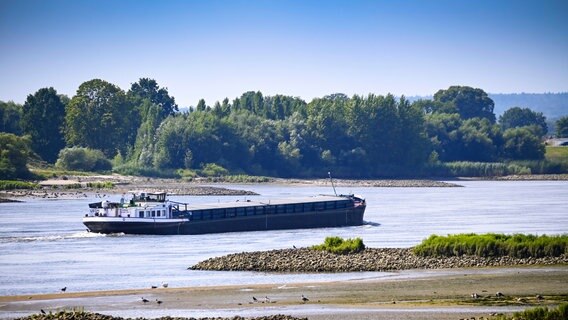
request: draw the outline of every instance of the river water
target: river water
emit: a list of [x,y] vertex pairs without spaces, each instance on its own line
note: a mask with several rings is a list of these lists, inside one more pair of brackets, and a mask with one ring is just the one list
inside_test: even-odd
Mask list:
[[[322,242],[326,236],[361,237],[366,245],[372,247],[412,247],[431,234],[445,235],[456,233],[506,233],[557,234],[568,233],[568,182],[536,181],[467,181],[459,183],[463,188],[386,188],[360,187],[338,188],[338,192],[359,194],[366,198],[368,206],[365,215],[366,225],[355,227],[252,232],[178,236],[100,235],[87,232],[81,221],[89,202],[98,201],[93,198],[62,200],[29,199],[21,203],[0,203],[0,295],[11,295],[58,292],[61,287],[68,287],[68,292],[116,289],[147,288],[166,282],[172,287],[300,282],[374,278],[391,275],[387,273],[305,274],[283,274],[248,272],[215,272],[186,270],[190,266],[206,258],[238,252],[309,246]],[[256,191],[264,199],[333,193],[331,188],[307,186],[269,185],[227,185],[224,187]],[[224,196],[203,197],[175,196],[173,200],[185,202],[221,202],[243,200],[244,197]],[[112,200],[120,199],[118,194]]]

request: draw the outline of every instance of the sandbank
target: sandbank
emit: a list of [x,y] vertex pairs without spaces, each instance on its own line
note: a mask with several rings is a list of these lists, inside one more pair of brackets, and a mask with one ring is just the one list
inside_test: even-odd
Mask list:
[[[0,297],[0,318],[12,318],[36,313],[40,310],[53,311],[80,307],[87,311],[126,317],[138,317],[153,318],[163,316],[201,317],[210,316],[258,316],[274,314],[285,314],[312,319],[456,319],[468,317],[487,317],[492,313],[507,313],[539,305],[552,305],[568,301],[568,265],[500,268],[473,268],[426,270],[409,270],[397,272],[392,276],[373,279],[326,282],[232,286],[213,286],[176,288],[174,283],[167,288],[85,292],[72,292]],[[475,299],[470,296],[476,292],[480,297]],[[542,295],[544,300],[535,299],[537,294]],[[310,301],[303,302],[301,296],[306,296]],[[503,293],[505,297],[496,297],[497,292]],[[151,301],[143,304],[142,297]],[[157,304],[155,299],[162,300],[163,304]]]

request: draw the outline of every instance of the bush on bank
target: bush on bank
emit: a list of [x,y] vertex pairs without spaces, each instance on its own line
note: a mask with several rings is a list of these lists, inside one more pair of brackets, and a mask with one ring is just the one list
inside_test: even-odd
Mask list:
[[39,188],[39,185],[35,183],[29,182],[20,181],[8,180],[0,180],[0,190],[4,190],[25,189],[35,189]]
[[432,235],[421,243],[413,248],[414,253],[420,256],[452,256],[473,255],[483,257],[490,257],[509,256],[519,258],[525,258],[558,257],[568,251],[568,235],[549,236],[545,235],[540,236],[519,234],[511,235],[489,233],[480,235],[474,234],[459,234],[444,236]]
[[538,307],[532,308],[519,312],[515,312],[511,317],[504,315],[497,316],[497,317],[491,319],[500,320],[511,320],[515,319],[534,320],[563,320],[568,319],[568,303],[561,303],[557,308],[549,309],[546,307]]
[[361,238],[348,239],[344,240],[343,238],[339,237],[326,237],[326,238],[323,244],[312,246],[311,249],[315,250],[326,251],[337,254],[345,254],[356,253],[366,249]]

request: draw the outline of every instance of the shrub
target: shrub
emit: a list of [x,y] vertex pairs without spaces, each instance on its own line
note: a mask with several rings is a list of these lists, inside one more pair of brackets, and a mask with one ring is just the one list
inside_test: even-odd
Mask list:
[[39,185],[35,183],[29,182],[18,181],[6,180],[0,180],[0,190],[4,190],[25,189],[35,189],[39,188]]
[[228,175],[228,170],[219,165],[218,165],[214,163],[209,163],[204,165],[202,169],[200,171],[201,175],[207,177],[216,177]]
[[56,167],[68,170],[91,171],[100,171],[111,170],[112,168],[111,162],[105,157],[102,151],[98,150],[80,147],[63,148],[59,153],[59,157],[56,163]]
[[444,236],[432,235],[417,246],[413,248],[414,253],[421,256],[450,256],[473,255],[485,257],[508,256],[523,258],[556,257],[568,252],[568,235],[550,236],[544,235],[540,236],[519,234],[511,235],[489,233],[480,235],[472,234],[460,234]]
[[558,307],[553,309],[549,309],[546,307],[540,307],[530,308],[520,312],[516,312],[510,317],[505,315],[501,315],[492,319],[499,320],[510,320],[514,319],[535,320],[563,320],[568,319],[568,303],[561,303]]
[[361,238],[349,239],[345,240],[340,237],[326,237],[326,238],[323,244],[312,246],[311,249],[315,250],[326,251],[337,254],[345,254],[356,253],[364,250],[365,247]]
[[104,181],[106,182],[91,182],[87,183],[87,187],[91,188],[100,189],[110,189],[114,188],[114,183],[113,183],[109,181]]

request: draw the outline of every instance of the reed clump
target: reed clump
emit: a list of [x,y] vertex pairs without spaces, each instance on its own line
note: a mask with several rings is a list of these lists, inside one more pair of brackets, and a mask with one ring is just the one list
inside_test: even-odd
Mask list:
[[311,249],[321,251],[325,251],[336,254],[348,254],[360,252],[364,250],[365,246],[361,238],[347,239],[346,240],[340,237],[326,237],[323,244],[317,245],[312,246]]
[[500,315],[496,317],[490,319],[499,320],[511,320],[515,319],[532,320],[563,320],[568,319],[568,303],[562,303],[555,308],[549,309],[546,307],[540,307],[530,308],[520,312],[516,312],[511,316],[504,315]]
[[39,185],[35,183],[31,182],[22,181],[10,180],[0,180],[0,190],[5,190],[26,189],[38,189]]
[[471,255],[483,257],[495,257],[508,256],[518,258],[530,258],[557,257],[568,252],[568,234],[551,236],[543,235],[542,236],[518,234],[510,235],[490,233],[478,235],[472,233],[470,234],[459,234],[444,236],[432,235],[421,243],[413,248],[413,252],[417,255],[422,256],[436,256],[447,257],[454,256]]

